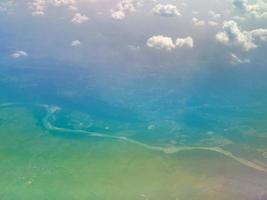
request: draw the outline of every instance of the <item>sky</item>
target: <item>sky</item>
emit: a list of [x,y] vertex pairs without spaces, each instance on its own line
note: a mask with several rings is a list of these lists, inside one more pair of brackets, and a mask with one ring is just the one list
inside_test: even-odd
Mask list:
[[202,63],[209,65],[215,62],[232,65],[250,65],[257,62],[266,62],[263,53],[266,49],[267,37],[267,2],[260,0],[253,1],[241,0],[211,1],[203,0],[199,1],[191,0],[168,0],[162,1],[156,0],[34,0],[2,0],[0,4],[1,26],[1,59],[12,59],[16,60],[23,59],[33,60],[38,59],[51,59],[68,61],[80,65],[93,62],[99,64],[118,64],[159,67],[163,65],[167,68],[173,66],[179,67],[183,65],[193,66]]
[[[266,73],[267,27],[267,2],[263,0],[213,0],[75,0],[0,0],[0,63],[2,67],[14,66],[22,68],[56,68],[60,65],[64,76],[64,68],[71,67],[84,70],[89,73],[97,74],[100,87],[109,86],[113,84],[119,86],[134,81],[144,85],[147,77],[154,86],[167,84],[161,79],[168,80],[170,84],[176,83],[188,85],[194,83],[194,88],[198,86],[198,79],[207,80],[203,85],[225,85],[231,89],[236,80],[243,79],[238,83],[249,89],[254,83],[256,87],[266,87],[264,73]],[[169,92],[173,89],[169,87]]]

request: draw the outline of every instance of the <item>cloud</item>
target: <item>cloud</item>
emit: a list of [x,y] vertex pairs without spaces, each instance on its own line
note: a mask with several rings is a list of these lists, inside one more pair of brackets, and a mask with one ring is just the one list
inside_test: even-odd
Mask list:
[[81,13],[76,13],[72,19],[71,21],[76,24],[80,24],[84,23],[90,19],[85,15],[79,14]]
[[248,51],[254,49],[258,47],[258,43],[267,41],[267,29],[256,29],[249,31],[243,31],[241,30],[236,22],[232,20],[228,21],[225,21],[223,25],[223,31],[216,34],[216,40],[221,43],[225,45],[237,47],[239,47],[246,51]]
[[247,2],[247,0],[233,0],[233,4],[235,8],[242,10],[246,10]]
[[221,14],[217,13],[215,13],[212,9],[211,11],[210,9],[209,14],[213,19],[216,19],[221,18]]
[[20,50],[18,51],[17,51],[11,54],[11,57],[15,59],[17,59],[23,57],[27,57],[28,56],[27,52]]
[[233,16],[232,18],[237,21],[245,21],[247,19],[245,17],[237,16]]
[[81,44],[82,43],[78,40],[75,40],[71,42],[71,46],[74,47],[80,46]]
[[181,16],[181,15],[178,10],[176,6],[171,4],[164,4],[166,5],[161,4],[157,4],[153,9],[153,13],[157,15],[166,17]]
[[172,38],[160,35],[156,35],[158,36],[153,36],[147,40],[147,45],[148,47],[157,49],[170,51],[171,50],[175,48],[176,48],[176,46],[173,42]]
[[203,20],[199,20],[198,18],[194,17],[192,20],[193,24],[196,26],[204,26],[205,25],[205,21]]
[[236,55],[232,53],[231,56],[231,61],[230,61],[232,65],[245,64],[249,64],[251,62],[250,59],[242,59],[240,58]]
[[124,19],[127,15],[129,13],[136,11],[137,7],[139,7],[143,4],[143,0],[120,0],[117,4],[115,10],[111,10],[111,16],[113,19],[120,20]]
[[76,4],[76,0],[50,0],[51,4],[58,7],[65,6],[72,6]]
[[44,15],[45,13],[46,8],[47,6],[47,2],[44,0],[35,0],[30,4],[30,8],[33,10],[32,15],[35,16],[40,15]]
[[140,50],[140,46],[134,45],[128,45],[129,50],[134,51],[139,51]]
[[124,12],[119,10],[119,11],[114,12],[113,11],[111,15],[113,19],[120,20],[124,19],[126,16]]
[[183,48],[181,47],[193,48],[193,40],[191,37],[181,38],[177,38],[175,42],[175,44],[172,38],[160,35],[156,35],[158,36],[153,36],[147,40],[147,45],[148,47],[157,49],[162,50],[170,51],[176,48]]
[[32,12],[32,15],[35,16],[41,16],[46,14],[44,12],[39,10],[40,11],[36,11]]
[[12,10],[15,5],[14,1],[10,0],[8,1],[0,2],[0,12],[6,12]]
[[256,29],[254,30],[253,30],[247,33],[249,34],[249,35],[252,39],[252,40],[256,41],[260,41],[267,42],[267,29]]
[[77,1],[75,0],[34,0],[29,4],[32,11],[32,15],[35,16],[45,15],[46,10],[49,6],[58,7],[62,7],[64,6],[70,8],[72,10],[77,10],[76,3],[77,5]]
[[183,48],[181,47],[192,48],[194,47],[194,42],[192,38],[191,37],[188,37],[184,38],[177,38],[176,41],[176,47]]
[[208,25],[213,26],[218,26],[220,24],[218,22],[212,21],[208,21]]
[[267,2],[265,2],[262,0],[257,0],[253,3],[250,4],[248,1],[249,0],[233,0],[233,4],[234,8],[235,8],[245,14],[247,14],[256,18],[267,18]]

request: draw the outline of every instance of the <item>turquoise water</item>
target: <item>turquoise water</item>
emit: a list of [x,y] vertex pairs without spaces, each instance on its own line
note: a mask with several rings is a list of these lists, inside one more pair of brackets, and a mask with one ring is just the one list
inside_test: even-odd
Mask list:
[[131,74],[123,70],[111,72],[104,67],[97,70],[84,69],[75,67],[11,67],[7,66],[0,69],[0,133],[1,137],[0,148],[0,174],[0,199],[6,200],[17,199],[157,199],[175,200],[180,199],[252,199],[261,200],[266,198],[267,192],[267,107],[266,84],[259,71],[252,73],[248,70],[240,71],[233,69],[219,75],[212,71],[196,74],[194,79],[187,80],[171,72],[166,74],[142,72]]

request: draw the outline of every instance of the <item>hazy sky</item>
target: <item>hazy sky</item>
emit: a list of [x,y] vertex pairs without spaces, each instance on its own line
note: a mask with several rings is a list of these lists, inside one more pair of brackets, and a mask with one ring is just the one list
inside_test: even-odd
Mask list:
[[251,1],[241,0],[214,1],[202,0],[168,0],[162,1],[150,0],[28,0],[2,0],[0,4],[0,41],[1,45],[0,50],[1,59],[26,59],[30,60],[45,59],[62,60],[82,65],[88,63],[134,65],[172,66],[197,65],[220,63],[235,65],[248,65],[261,60],[266,61],[262,53],[266,51],[267,35],[267,3],[262,0]]
[[[51,68],[72,66],[77,69],[81,68],[87,70],[88,74],[95,74],[98,87],[102,87],[104,92],[123,89],[122,94],[126,95],[130,87],[124,86],[133,80],[136,88],[139,83],[141,89],[152,88],[167,88],[171,92],[173,88],[182,87],[183,83],[197,88],[199,84],[197,80],[202,79],[206,85],[216,85],[217,89],[221,85],[233,85],[236,80],[243,79],[239,84],[248,87],[262,85],[262,68],[266,73],[267,31],[267,2],[260,0],[253,1],[239,0],[216,1],[204,0],[106,0],[2,0],[0,4],[0,65],[35,68],[42,67]],[[157,91],[157,95],[163,92]]]
[[[230,91],[232,96],[243,98],[235,93],[244,89],[243,95],[247,95],[249,90],[253,92],[260,87],[259,94],[266,90],[267,40],[267,2],[262,0],[247,1],[243,0],[160,0],[0,0],[0,67],[41,68],[61,68],[57,76],[64,76],[64,69],[70,66],[78,70],[82,69],[84,73],[93,74],[95,78],[88,78],[88,82],[81,85],[96,85],[99,94],[109,101],[113,98],[118,98],[114,101],[127,103],[134,98],[142,104],[146,102],[139,96],[152,96],[148,101],[155,102],[155,96],[159,99],[165,95],[167,103],[172,95],[175,101],[179,93],[184,92],[190,93],[190,84],[195,92],[202,91],[202,96],[206,97],[204,90],[210,92],[212,97],[214,91],[223,96],[222,91]],[[75,81],[79,80],[79,75],[71,76],[65,73],[65,77],[72,77]],[[76,93],[72,87],[71,93]]]

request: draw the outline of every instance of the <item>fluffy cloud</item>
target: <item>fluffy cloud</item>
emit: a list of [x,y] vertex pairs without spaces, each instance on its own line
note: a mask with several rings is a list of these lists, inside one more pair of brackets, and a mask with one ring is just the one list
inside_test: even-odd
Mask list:
[[124,12],[119,10],[119,11],[114,12],[113,11],[111,15],[113,19],[120,20],[124,19],[126,16]]
[[234,0],[233,3],[234,7],[238,10],[245,14],[248,14],[257,18],[267,18],[267,2],[265,2],[262,0],[257,0],[253,3],[249,4],[248,1],[249,0]]
[[161,4],[157,4],[153,9],[153,13],[160,16],[172,17],[173,16],[181,16],[181,15],[178,10],[176,6],[171,4],[164,4],[166,5]]
[[30,3],[30,8],[33,10],[32,13],[33,16],[41,15],[45,15],[45,10],[46,12],[47,7],[52,6],[56,7],[60,7],[65,6],[70,8],[71,9],[76,9],[76,0],[32,0],[34,1]]
[[153,36],[147,40],[147,46],[151,48],[157,48],[155,49],[165,50],[169,51],[175,48],[176,48],[176,46],[173,41],[172,38],[160,35],[156,35],[158,36]]
[[191,37],[181,38],[177,38],[175,42],[175,44],[172,38],[160,35],[156,35],[158,36],[153,36],[147,40],[147,45],[148,47],[157,49],[162,50],[170,51],[176,48],[183,48],[181,47],[193,48],[193,40]]
[[237,55],[232,53],[231,56],[231,64],[234,65],[243,64],[247,64],[251,62],[250,59],[242,59],[237,56]]
[[237,23],[235,21],[231,20],[232,21],[225,21],[223,25],[223,31],[216,34],[216,40],[223,44],[230,46],[232,46],[241,47],[243,50],[248,51],[254,49],[258,47],[258,43],[267,41],[267,29],[257,29],[249,31],[243,31],[239,28]]
[[78,40],[75,40],[71,42],[71,46],[74,47],[80,46],[81,44],[82,43]]
[[81,24],[89,20],[89,18],[85,15],[79,14],[81,13],[76,13],[72,19],[71,21],[74,23],[79,24]]
[[129,13],[136,11],[137,7],[141,6],[143,2],[143,0],[120,0],[117,5],[115,10],[111,10],[111,16],[113,19],[120,20],[124,19],[127,15]]
[[32,9],[33,10],[32,15],[35,16],[39,15],[43,15],[45,14],[45,10],[47,6],[47,2],[44,0],[34,0],[30,6]]
[[18,51],[17,51],[11,54],[11,57],[15,59],[17,59],[23,57],[27,57],[28,56],[27,52],[20,50]]
[[183,48],[181,47],[192,48],[194,47],[194,42],[192,38],[191,37],[188,37],[184,38],[177,38],[176,41],[176,47]]
[[198,18],[194,17],[192,20],[193,24],[196,26],[204,26],[205,25],[205,21],[203,20],[199,20]]

